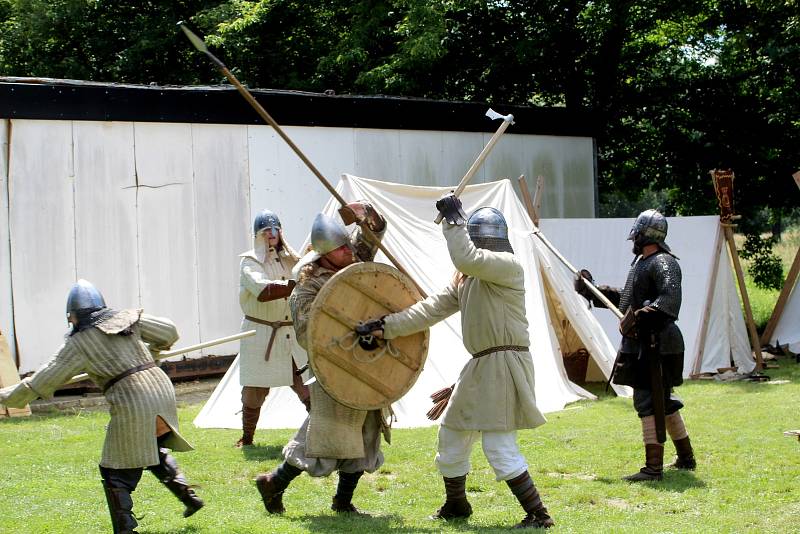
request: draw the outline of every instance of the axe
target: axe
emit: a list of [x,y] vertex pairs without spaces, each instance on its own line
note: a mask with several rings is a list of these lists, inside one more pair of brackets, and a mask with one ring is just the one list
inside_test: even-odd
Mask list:
[[[204,41],[194,33],[182,21],[177,24],[197,50],[205,54],[220,70],[230,82],[253,108],[263,120],[267,122],[289,146],[301,160],[338,202],[344,207],[347,202],[337,191],[285,132],[273,118],[258,102],[255,98],[226,67],[223,62],[209,51]],[[378,243],[378,247],[395,266],[400,271],[410,278],[424,299],[427,295],[422,288],[407,272],[396,259],[374,235],[372,241]],[[362,231],[368,235],[372,233],[366,224],[361,225]]]
[[[454,195],[458,197],[483,163],[487,156],[509,125],[514,124],[514,118],[512,114],[506,115],[502,115],[489,108],[485,115],[493,120],[500,119],[504,119],[495,133],[480,153],[460,182],[454,191]],[[435,220],[435,224],[440,224],[444,215],[440,213]]]

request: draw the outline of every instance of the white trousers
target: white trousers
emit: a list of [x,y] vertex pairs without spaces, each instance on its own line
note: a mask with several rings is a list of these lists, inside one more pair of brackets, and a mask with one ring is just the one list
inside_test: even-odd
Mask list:
[[528,464],[520,452],[516,440],[516,431],[501,432],[489,431],[462,431],[451,429],[443,425],[439,427],[438,438],[438,449],[435,461],[438,468],[443,477],[453,478],[465,475],[470,471],[470,456],[474,443],[480,435],[484,453],[496,476],[497,481],[509,480],[525,472],[528,468]]

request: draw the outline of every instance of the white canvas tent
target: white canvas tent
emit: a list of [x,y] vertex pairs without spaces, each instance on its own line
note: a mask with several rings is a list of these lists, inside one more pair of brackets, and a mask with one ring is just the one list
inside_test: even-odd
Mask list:
[[791,352],[796,353],[800,352],[800,290],[798,290],[797,283],[800,278],[797,273],[800,268],[800,251],[799,249],[772,314],[762,337],[762,344],[769,344],[775,347],[788,345]]
[[[583,398],[594,398],[591,394],[569,381],[564,368],[559,340],[567,331],[567,343],[575,344],[577,338],[592,356],[592,366],[605,376],[610,372],[615,354],[615,349],[591,313],[572,289],[571,275],[532,234],[534,227],[508,180],[468,186],[461,197],[467,212],[482,206],[493,206],[504,212],[510,227],[510,239],[517,256],[526,268],[526,298],[532,354],[536,375],[536,395],[539,406],[545,413],[560,410],[568,403]],[[387,219],[389,226],[383,243],[405,269],[428,294],[432,294],[449,284],[453,269],[440,228],[432,222],[437,214],[433,204],[449,188],[402,185],[345,175],[336,190],[347,200],[369,199]],[[427,362],[417,382],[407,395],[393,405],[399,428],[433,425],[424,415],[431,405],[429,394],[453,383],[470,356],[462,346],[459,316],[454,315],[432,328]],[[233,364],[194,422],[196,426],[206,428],[240,428],[240,387],[238,377],[238,365]],[[259,428],[287,428],[300,426],[305,415],[304,409],[289,388],[274,388],[262,409]],[[332,198],[322,211],[335,216],[338,205]],[[627,388],[616,388],[617,393],[628,394]],[[376,260],[387,262],[380,254]]]
[[[673,217],[668,219],[669,229],[666,241],[679,258],[683,277],[682,306],[678,323],[683,334],[685,343],[684,377],[702,373],[716,373],[718,368],[736,366],[739,373],[749,373],[754,369],[755,363],[750,347],[729,257],[717,216]],[[631,242],[626,240],[634,219],[608,219],[542,219],[540,226],[549,239],[570,262],[578,268],[588,268],[596,282],[622,288],[632,260]],[[618,322],[609,311],[601,309],[594,312],[613,343],[619,343]]]

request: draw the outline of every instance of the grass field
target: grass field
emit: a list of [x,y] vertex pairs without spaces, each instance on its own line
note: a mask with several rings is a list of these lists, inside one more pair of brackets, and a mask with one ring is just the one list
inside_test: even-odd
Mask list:
[[[782,435],[783,430],[800,428],[797,401],[800,391],[800,367],[791,360],[780,360],[780,369],[767,372],[774,380],[765,383],[693,381],[677,390],[688,406],[683,412],[694,444],[699,465],[696,472],[667,471],[664,482],[633,485],[619,480],[643,463],[640,428],[629,401],[598,392],[599,401],[571,404],[564,411],[549,415],[548,425],[518,434],[533,477],[557,524],[553,532],[800,532],[800,442]],[[356,505],[375,514],[372,518],[338,518],[328,509],[337,478],[313,479],[303,475],[292,484],[285,497],[288,514],[278,517],[265,514],[252,478],[279,464],[281,448],[294,431],[259,431],[256,446],[239,451],[231,446],[239,432],[195,429],[191,423],[201,406],[181,405],[179,413],[184,434],[196,445],[196,452],[175,455],[208,506],[186,521],[179,515],[183,507],[147,472],[134,495],[136,515],[141,516],[139,533],[332,532],[489,532],[506,530],[524,515],[505,484],[495,482],[478,445],[475,450],[467,491],[476,514],[466,522],[442,524],[425,519],[443,502],[443,487],[433,464],[436,428],[395,430],[393,444],[385,447],[386,463],[379,472],[364,476],[354,498]],[[107,415],[104,411],[86,411],[0,421],[0,457],[3,469],[0,481],[0,533],[109,532],[110,523],[96,465],[102,444]],[[748,285],[757,324],[764,326],[779,294]],[[800,241],[800,230],[793,229],[776,248],[787,273]]]
[[[618,479],[642,465],[640,429],[629,400],[604,395],[597,401],[583,401],[549,416],[549,423],[536,430],[519,432],[519,439],[534,479],[557,524],[554,532],[787,532],[800,530],[800,442],[782,435],[782,431],[800,426],[796,400],[800,394],[800,365],[783,359],[780,369],[770,371],[772,383],[694,381],[677,390],[688,406],[683,412],[697,452],[698,468],[695,472],[667,471],[664,482],[633,485]],[[425,518],[441,504],[444,489],[433,465],[436,428],[395,430],[393,444],[385,447],[386,463],[379,472],[364,477],[353,502],[376,515],[371,518],[337,518],[328,509],[337,478],[312,479],[303,474],[286,492],[287,515],[280,517],[266,515],[252,481],[256,474],[278,465],[281,448],[293,431],[259,431],[256,446],[239,451],[231,446],[239,434],[235,431],[197,429],[190,423],[201,406],[181,406],[179,413],[184,432],[195,445],[197,451],[175,455],[208,506],[186,521],[179,515],[183,507],[147,472],[134,496],[141,533],[304,532],[422,532],[501,531],[512,525],[524,515],[504,483],[496,483],[478,446],[475,451],[467,490],[476,514],[466,522],[442,525]],[[111,529],[96,466],[107,416],[103,411],[51,415],[0,421],[0,456],[3,460],[3,475],[0,479],[0,532],[105,532]]]

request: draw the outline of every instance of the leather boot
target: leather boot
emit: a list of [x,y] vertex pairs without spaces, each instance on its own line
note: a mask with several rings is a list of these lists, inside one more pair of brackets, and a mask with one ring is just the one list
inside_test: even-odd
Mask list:
[[472,508],[466,497],[466,481],[467,475],[451,478],[443,477],[446,494],[446,502],[429,518],[436,519],[450,520],[457,519],[465,519],[472,515]]
[[242,423],[243,433],[241,438],[235,444],[238,449],[244,446],[249,446],[253,444],[254,435],[260,415],[261,408],[250,408],[243,405],[242,412]]
[[512,492],[517,498],[526,513],[526,515],[521,522],[514,526],[515,529],[534,528],[549,528],[554,526],[554,522],[543,504],[540,496],[528,472],[527,470],[524,473],[506,482]]
[[159,465],[147,467],[185,506],[183,517],[188,518],[204,506],[204,502],[198,497],[183,475],[179,470],[176,460],[168,453],[168,449],[163,448],[159,448]]
[[352,497],[359,480],[363,474],[363,471],[352,473],[347,473],[339,471],[339,480],[336,493],[332,500],[331,509],[338,513],[345,513],[366,516],[370,515],[356,508],[352,503]]
[[674,441],[677,455],[674,461],[666,467],[688,470],[693,470],[697,467],[689,437],[688,437]]
[[663,466],[664,444],[645,444],[646,461],[645,466],[641,468],[639,472],[628,476],[622,478],[630,482],[655,481],[659,481],[663,479]]
[[133,504],[130,492],[126,489],[122,488],[112,487],[104,478],[101,482],[103,486],[111,518],[113,531],[114,534],[136,534],[135,528],[139,525],[132,512],[132,508]]
[[266,510],[269,514],[280,514],[286,512],[282,500],[283,493],[293,479],[297,477],[303,471],[296,467],[284,462],[273,472],[260,475],[256,478],[256,485],[261,497]]

